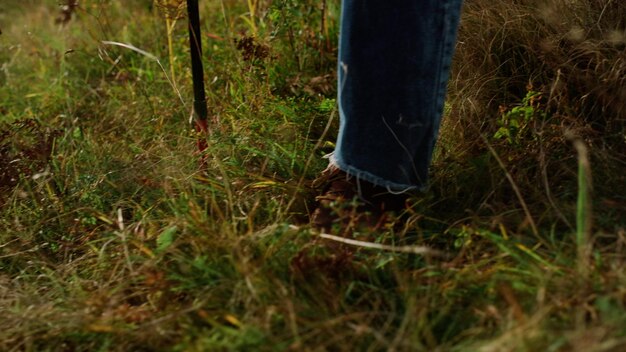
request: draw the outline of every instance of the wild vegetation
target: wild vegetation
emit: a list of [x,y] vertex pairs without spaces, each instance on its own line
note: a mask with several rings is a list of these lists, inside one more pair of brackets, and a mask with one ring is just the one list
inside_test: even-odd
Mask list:
[[[506,1],[466,0],[442,130],[433,165],[430,191],[412,199],[404,217],[391,226],[353,234],[354,238],[381,245],[375,249],[343,244],[322,237],[307,224],[315,202],[311,182],[326,165],[322,157],[332,149],[337,129],[335,70],[340,3],[336,0],[200,0],[211,134],[199,137],[190,124],[192,100],[184,0],[97,0],[71,1],[61,8],[54,1],[2,0],[0,14],[0,351],[284,350],[582,351],[620,351],[626,348],[626,2],[611,0]],[[390,251],[402,246],[425,246],[444,253],[440,256]],[[197,139],[205,139],[209,147],[200,155],[196,149]]]

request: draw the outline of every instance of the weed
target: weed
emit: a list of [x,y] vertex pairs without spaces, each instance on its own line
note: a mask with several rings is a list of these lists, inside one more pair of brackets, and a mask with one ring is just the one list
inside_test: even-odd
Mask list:
[[502,113],[501,118],[498,122],[499,128],[493,136],[497,139],[506,139],[510,145],[520,146],[522,141],[526,138],[526,135],[534,123],[545,121],[547,115],[545,111],[541,111],[541,107],[536,103],[537,99],[541,96],[540,92],[529,91],[523,99],[520,105]]

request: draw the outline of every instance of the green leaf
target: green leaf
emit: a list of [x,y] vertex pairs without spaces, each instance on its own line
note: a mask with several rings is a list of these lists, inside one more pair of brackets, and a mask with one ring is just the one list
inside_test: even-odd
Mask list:
[[163,231],[157,238],[157,252],[161,252],[168,248],[173,242],[174,240],[175,235],[177,231],[177,226],[171,226]]
[[510,135],[510,134],[509,130],[505,127],[502,127],[498,129],[498,131],[494,134],[494,138],[497,139],[501,139],[507,137],[507,139]]
[[321,112],[328,113],[332,112],[336,107],[337,103],[335,99],[330,99],[326,98],[328,99],[323,99],[320,103],[318,108]]

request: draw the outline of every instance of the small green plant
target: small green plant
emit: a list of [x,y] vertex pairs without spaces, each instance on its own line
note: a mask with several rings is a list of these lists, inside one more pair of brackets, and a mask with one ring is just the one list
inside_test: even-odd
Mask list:
[[502,114],[498,122],[499,128],[494,135],[494,139],[505,139],[510,145],[520,145],[522,141],[526,138],[533,121],[538,119],[542,120],[547,117],[547,113],[540,108],[539,101],[542,93],[537,91],[529,90],[526,95],[522,100],[521,104],[509,110],[501,109]]

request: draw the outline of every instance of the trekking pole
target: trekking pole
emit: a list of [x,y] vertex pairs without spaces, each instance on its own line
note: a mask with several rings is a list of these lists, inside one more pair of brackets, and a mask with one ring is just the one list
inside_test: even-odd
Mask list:
[[[193,111],[195,123],[195,129],[199,134],[197,144],[199,153],[202,154],[207,148],[206,134],[208,130],[207,118],[208,114],[206,98],[204,87],[204,79],[202,59],[202,49],[198,0],[187,0],[187,5],[189,25],[189,38],[191,58],[192,70],[193,90],[194,94]],[[204,156],[202,162],[204,165]]]

